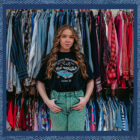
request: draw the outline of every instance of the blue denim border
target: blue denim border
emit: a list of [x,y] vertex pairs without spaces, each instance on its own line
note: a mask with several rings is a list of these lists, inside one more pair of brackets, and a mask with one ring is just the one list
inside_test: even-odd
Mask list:
[[[138,123],[137,120],[137,116],[136,118],[138,112],[137,107],[137,96],[138,92],[137,88],[138,82],[137,76],[138,77],[137,55],[138,51],[137,40],[137,20],[138,22],[137,13],[137,5],[135,4],[113,4],[113,7],[112,4],[112,3],[110,4],[105,4],[107,5],[99,4],[98,5],[92,4],[69,4],[65,4],[65,6],[63,4],[49,4],[45,5],[43,4],[37,5],[29,4],[27,5],[23,4],[17,5],[19,4],[10,4],[12,5],[5,4],[1,5],[3,6],[3,50],[0,50],[0,54],[4,55],[3,56],[3,125],[2,136],[7,138],[9,139],[10,138],[13,136],[97,136],[97,138],[99,138],[98,136],[108,136],[109,139],[109,136],[121,136],[121,138],[126,139],[124,138],[128,139],[128,136],[136,136],[138,135],[137,130]],[[135,35],[134,40],[135,47],[134,48],[134,90],[134,115],[133,113],[134,119],[134,131],[130,132],[113,132],[109,131],[105,132],[97,132],[99,131],[93,132],[45,132],[37,131],[39,132],[26,132],[28,131],[23,132],[17,131],[19,132],[7,132],[5,128],[6,128],[6,104],[6,88],[4,83],[6,82],[6,56],[6,21],[6,9],[24,9],[22,8],[29,9],[48,9],[63,8],[68,9],[75,9],[79,8],[92,9],[134,9],[134,31]],[[11,137],[8,138],[9,137],[6,136],[10,136]],[[79,137],[76,139],[81,138]],[[124,135],[125,137],[125,138],[123,137]],[[17,137],[13,137],[14,138],[16,138]],[[89,139],[91,138],[89,137],[88,137]],[[116,137],[112,138],[115,139],[115,138]],[[136,139],[136,137],[133,138]],[[56,137],[51,137],[54,138]],[[100,138],[103,139],[105,138]]]

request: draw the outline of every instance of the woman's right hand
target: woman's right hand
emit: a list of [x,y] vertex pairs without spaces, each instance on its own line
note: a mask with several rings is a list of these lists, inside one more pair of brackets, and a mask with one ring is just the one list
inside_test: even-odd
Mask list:
[[58,113],[62,111],[62,110],[63,109],[55,104],[55,99],[51,99],[53,100],[48,100],[47,103],[46,103],[50,110],[55,113]]

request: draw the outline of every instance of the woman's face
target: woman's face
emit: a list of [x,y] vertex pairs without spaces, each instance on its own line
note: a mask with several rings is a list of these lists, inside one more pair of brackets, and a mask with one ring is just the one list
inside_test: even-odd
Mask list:
[[71,47],[72,47],[72,46],[74,42],[74,37],[71,30],[69,29],[65,29],[62,33],[60,37],[60,51],[63,52],[69,52]]

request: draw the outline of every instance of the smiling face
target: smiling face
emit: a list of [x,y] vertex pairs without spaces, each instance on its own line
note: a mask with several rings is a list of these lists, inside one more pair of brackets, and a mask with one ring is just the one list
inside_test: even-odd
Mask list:
[[74,37],[71,30],[69,29],[65,29],[62,33],[60,37],[60,52],[70,52],[70,48],[71,48],[74,42]]

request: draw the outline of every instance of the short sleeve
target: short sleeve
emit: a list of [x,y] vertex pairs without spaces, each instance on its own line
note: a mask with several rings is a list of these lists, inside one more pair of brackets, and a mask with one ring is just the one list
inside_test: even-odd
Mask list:
[[87,71],[88,76],[87,81],[88,81],[95,78],[94,73],[92,71],[88,61],[87,60],[85,56],[84,55],[84,59]]
[[38,81],[45,82],[45,78],[46,76],[45,75],[47,67],[47,61],[44,61],[46,62],[42,62],[44,63],[42,64],[39,72],[35,80]]

